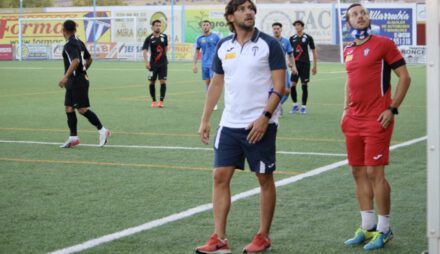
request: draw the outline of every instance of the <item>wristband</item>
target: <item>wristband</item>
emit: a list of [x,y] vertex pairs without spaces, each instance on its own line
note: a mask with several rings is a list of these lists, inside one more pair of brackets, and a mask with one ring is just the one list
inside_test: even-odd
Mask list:
[[269,96],[272,94],[274,94],[278,96],[280,100],[281,100],[283,96],[279,93],[273,90],[269,92]]

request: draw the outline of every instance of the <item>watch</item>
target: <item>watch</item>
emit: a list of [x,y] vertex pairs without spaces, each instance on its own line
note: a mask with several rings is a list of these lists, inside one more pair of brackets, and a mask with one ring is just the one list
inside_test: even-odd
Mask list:
[[391,111],[393,115],[397,115],[399,112],[398,113],[398,108],[397,107],[389,106],[388,109],[389,110]]
[[273,118],[272,117],[272,113],[268,111],[264,111],[263,114],[263,115],[269,119]]

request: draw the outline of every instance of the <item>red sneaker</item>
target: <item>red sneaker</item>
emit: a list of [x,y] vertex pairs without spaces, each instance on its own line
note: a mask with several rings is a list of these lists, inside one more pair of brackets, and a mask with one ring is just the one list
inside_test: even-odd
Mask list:
[[158,105],[159,104],[155,101],[152,101],[151,106],[152,108],[156,108]]
[[205,245],[197,247],[196,249],[196,253],[201,254],[230,254],[231,252],[228,241],[227,239],[222,240],[218,238],[217,234],[213,233]]
[[271,240],[267,237],[262,236],[264,235],[258,234],[254,237],[254,238],[251,243],[244,247],[243,252],[244,253],[250,254],[253,253],[260,253],[270,249],[271,245]]
[[164,102],[163,101],[159,101],[158,104],[159,107],[162,108],[164,107]]

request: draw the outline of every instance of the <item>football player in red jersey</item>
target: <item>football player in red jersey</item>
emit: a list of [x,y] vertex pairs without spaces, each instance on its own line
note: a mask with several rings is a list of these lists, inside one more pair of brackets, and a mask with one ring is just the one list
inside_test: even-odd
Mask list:
[[[354,237],[344,243],[349,246],[365,244],[364,249],[369,250],[382,248],[393,236],[389,223],[390,207],[390,186],[385,176],[384,168],[389,162],[389,147],[394,125],[394,118],[398,113],[398,109],[405,97],[411,81],[404,59],[394,42],[388,38],[371,34],[369,12],[360,4],[356,3],[349,6],[346,13],[346,20],[353,30],[354,42],[347,46],[344,51],[345,64],[347,75],[346,90],[344,108],[341,125],[345,137],[348,159],[355,182],[357,197],[361,213],[362,221],[361,227],[356,231]],[[391,70],[395,73],[398,78],[394,97],[391,93]],[[378,221],[376,218],[374,204],[378,215]]]

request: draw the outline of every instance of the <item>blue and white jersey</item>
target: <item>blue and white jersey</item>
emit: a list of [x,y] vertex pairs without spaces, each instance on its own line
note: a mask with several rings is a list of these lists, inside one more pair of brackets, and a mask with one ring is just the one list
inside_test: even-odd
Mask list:
[[[259,117],[260,117],[268,101],[269,93],[273,87],[273,83],[271,71],[275,70],[286,69],[285,55],[278,41],[271,36],[256,29],[250,41],[246,42],[243,46],[236,40],[235,35],[228,36],[220,41],[217,47],[217,51],[213,60],[213,71],[218,74],[223,74],[224,78],[225,94],[224,93],[225,106],[219,126],[234,128],[245,128]],[[278,123],[278,112],[275,112],[269,122]]]
[[291,54],[293,53],[293,49],[291,45],[289,40],[287,38],[281,37],[280,38],[280,39],[275,38],[279,41],[280,45],[281,43],[282,48],[285,53],[290,55]]
[[220,39],[218,35],[216,34],[211,32],[208,36],[202,35],[197,38],[196,43],[196,49],[201,49],[202,53],[202,57],[201,61],[202,67],[207,67],[211,68],[212,64],[213,57],[215,53],[216,47]]

